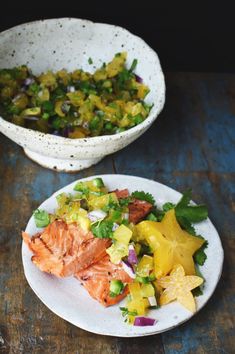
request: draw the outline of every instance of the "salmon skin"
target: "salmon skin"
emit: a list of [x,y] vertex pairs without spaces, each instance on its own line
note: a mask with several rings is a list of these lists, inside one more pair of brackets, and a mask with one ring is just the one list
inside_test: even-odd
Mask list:
[[120,280],[124,283],[129,283],[133,281],[129,276],[123,269],[121,265],[112,264],[108,255],[107,255],[97,262],[91,265],[87,268],[80,271],[76,273],[75,277],[80,280],[85,289],[89,292],[90,296],[99,301],[103,306],[107,307],[115,304],[119,302],[124,298],[125,298],[128,292],[127,286],[125,287],[123,293],[114,297],[109,297],[110,287],[110,281],[115,279],[116,280]]
[[71,224],[67,224],[61,220],[56,220],[49,225],[40,233],[38,233],[31,238],[30,235],[24,232],[22,234],[23,239],[33,253],[32,260],[41,271],[47,272],[60,277],[70,276],[98,261],[106,255],[106,250],[111,244],[111,240],[95,238],[90,231],[85,231],[75,223]]
[[[130,202],[128,206],[129,210],[129,221],[135,224],[141,221],[145,216],[149,214],[153,207],[153,205],[147,201],[141,200],[134,198],[132,202]],[[118,190],[118,189],[114,191],[118,199],[128,198],[129,197],[129,193],[128,189]]]

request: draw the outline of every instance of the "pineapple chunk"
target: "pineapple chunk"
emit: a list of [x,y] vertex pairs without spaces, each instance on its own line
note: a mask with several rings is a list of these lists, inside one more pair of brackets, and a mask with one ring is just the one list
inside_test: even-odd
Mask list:
[[122,244],[128,245],[132,236],[132,231],[126,226],[122,224],[122,225],[119,226],[114,232],[113,238],[117,241]]
[[149,276],[150,271],[153,270],[153,257],[146,255],[144,255],[140,261],[137,267],[137,269],[136,274],[137,272],[138,276],[144,277]]

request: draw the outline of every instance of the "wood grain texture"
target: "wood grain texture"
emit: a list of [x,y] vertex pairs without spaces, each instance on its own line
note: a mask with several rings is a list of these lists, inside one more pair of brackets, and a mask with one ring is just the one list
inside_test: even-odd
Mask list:
[[[234,329],[235,321],[235,155],[235,75],[221,74],[168,73],[166,78],[167,90],[166,107],[151,129],[138,140],[120,152],[106,158],[96,166],[76,174],[61,174],[44,169],[27,159],[20,148],[4,137],[0,136],[0,317],[0,353],[87,353],[122,354],[157,353],[162,354],[191,353],[195,354],[208,353],[234,353],[235,343]],[[189,187],[193,187],[193,195],[196,202],[206,202],[209,208],[210,217],[220,233],[225,251],[225,262],[221,281],[209,303],[190,321],[171,331],[150,337],[127,339],[94,335],[73,326],[50,312],[38,299],[29,287],[24,277],[21,259],[21,242],[20,233],[34,209],[53,192],[76,179],[100,173],[120,173],[136,175],[153,179],[166,184],[180,191]]]

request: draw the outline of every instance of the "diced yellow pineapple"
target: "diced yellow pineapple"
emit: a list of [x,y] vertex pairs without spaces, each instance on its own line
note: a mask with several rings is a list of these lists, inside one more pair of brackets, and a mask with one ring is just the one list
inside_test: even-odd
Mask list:
[[50,91],[47,89],[49,88],[43,87],[39,92],[37,96],[37,98],[40,102],[49,101],[50,99]]
[[122,244],[128,245],[130,241],[132,235],[132,231],[126,226],[122,224],[122,225],[119,226],[114,232],[113,238],[117,241]]
[[129,292],[130,290],[131,299],[134,300],[138,300],[142,299],[141,288],[139,283],[135,282],[128,284]]
[[50,71],[46,72],[48,73],[42,73],[38,78],[38,79],[44,86],[49,87],[57,87],[56,77],[55,74],[54,74]]
[[111,200],[114,203],[118,203],[118,199],[115,193],[110,193],[102,196],[99,196],[89,199],[89,203],[90,207],[94,210],[98,209],[102,209],[104,206],[108,205]]
[[122,244],[117,242],[113,244],[107,249],[106,250],[107,254],[109,254],[111,262],[115,264],[119,264],[123,257],[127,256],[128,254],[128,245],[124,244]]
[[71,92],[67,93],[67,97],[68,97],[72,105],[75,105],[73,106],[78,107],[82,105],[84,101],[85,96],[83,92],[81,91],[74,91],[76,92]]
[[109,78],[111,78],[117,75],[123,69],[125,61],[126,61],[127,53],[125,52],[121,52],[123,53],[116,54],[112,61],[111,62],[107,64],[106,69],[107,74]]
[[150,283],[146,284],[141,284],[141,296],[145,298],[151,297],[155,295],[155,291],[153,285]]
[[144,255],[140,261],[137,267],[137,271],[136,272],[139,276],[144,277],[149,276],[150,271],[153,270],[153,257],[146,255]]

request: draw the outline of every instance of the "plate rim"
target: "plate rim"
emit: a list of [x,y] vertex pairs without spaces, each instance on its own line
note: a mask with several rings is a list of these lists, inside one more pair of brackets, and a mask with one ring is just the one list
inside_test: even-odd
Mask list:
[[[140,333],[134,332],[130,334],[117,334],[93,330],[91,330],[85,326],[81,325],[78,326],[73,320],[66,319],[63,315],[63,318],[55,309],[51,309],[42,298],[41,296],[32,284],[26,272],[24,249],[27,248],[23,240],[22,241],[21,253],[22,259],[23,269],[25,277],[30,287],[39,299],[48,309],[59,317],[67,322],[72,324],[76,327],[95,334],[100,335],[123,338],[141,337],[154,335],[166,332],[171,330],[183,324],[199,313],[204,307],[208,302],[213,295],[222,275],[224,260],[224,251],[221,239],[217,230],[212,222],[210,218],[208,219],[213,227],[218,239],[220,250],[220,264],[219,271],[217,274],[216,280],[214,285],[210,292],[210,293],[205,302],[195,313],[189,313],[189,316],[178,323],[161,330]],[[69,188],[79,181],[84,181],[99,177],[102,178],[118,178],[119,176],[129,178],[133,178],[140,179],[144,181],[149,181],[153,182],[157,184],[161,187],[167,188],[171,192],[176,193],[180,196],[182,196],[182,193],[164,184],[159,182],[152,179],[137,176],[133,175],[123,174],[99,174],[77,179],[70,183],[57,190],[53,193],[41,203],[38,207],[39,208],[50,199],[61,193],[64,188]],[[29,223],[33,217],[32,214],[27,223],[25,230],[26,231],[28,227]],[[144,328],[149,329],[154,328],[149,326]]]

